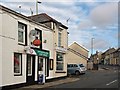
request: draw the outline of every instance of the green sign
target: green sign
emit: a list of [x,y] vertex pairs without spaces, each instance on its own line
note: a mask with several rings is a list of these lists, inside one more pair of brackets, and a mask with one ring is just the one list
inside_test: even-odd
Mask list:
[[37,50],[35,49],[36,54],[39,56],[49,57],[49,53],[50,52],[44,51]]

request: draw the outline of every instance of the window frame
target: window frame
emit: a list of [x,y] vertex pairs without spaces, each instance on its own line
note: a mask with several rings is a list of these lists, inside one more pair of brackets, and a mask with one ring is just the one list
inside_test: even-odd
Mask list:
[[[64,71],[64,57],[63,53],[57,52],[56,55],[56,71]],[[63,67],[62,68],[61,70],[57,69],[57,63],[61,63]],[[58,55],[61,54],[62,54],[62,60],[58,60]]]
[[[19,22],[18,23],[18,44],[21,45],[25,45],[26,47],[27,43],[27,25],[23,23]],[[23,42],[20,42],[19,39],[19,31],[23,32]],[[19,29],[19,25],[25,26],[24,27],[24,29],[20,28]]]
[[13,62],[14,67],[13,65],[14,70],[13,68],[14,72],[13,70],[14,74],[14,76],[22,76],[22,53],[18,53],[14,52],[14,58],[16,53],[17,54],[20,55],[21,60],[20,61],[20,67],[19,65],[20,72],[19,73],[15,73],[15,59]]
[[58,31],[58,47],[61,47],[62,43],[62,32]]

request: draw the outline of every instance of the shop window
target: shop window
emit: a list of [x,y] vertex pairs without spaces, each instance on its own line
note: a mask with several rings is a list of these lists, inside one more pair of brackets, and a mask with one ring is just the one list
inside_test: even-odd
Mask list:
[[18,53],[14,53],[14,75],[21,75],[22,73],[22,68],[21,70],[22,66],[22,54]]
[[26,25],[19,22],[18,23],[18,43],[24,45],[26,44],[26,28],[27,26]]
[[63,70],[63,63],[64,65],[63,60],[63,54],[61,53],[57,53],[57,57],[56,64],[56,70]]
[[49,65],[50,68],[48,69],[53,70],[53,59],[50,59],[49,64]]

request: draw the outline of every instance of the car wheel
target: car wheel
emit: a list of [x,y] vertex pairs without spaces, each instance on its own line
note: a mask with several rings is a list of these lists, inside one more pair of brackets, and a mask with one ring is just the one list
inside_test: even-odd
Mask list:
[[78,71],[75,72],[76,75],[80,75],[80,72]]

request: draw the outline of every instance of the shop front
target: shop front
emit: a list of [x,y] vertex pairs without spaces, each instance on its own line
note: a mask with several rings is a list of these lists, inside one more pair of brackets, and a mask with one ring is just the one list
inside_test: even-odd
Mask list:
[[[49,63],[49,51],[45,50],[42,50],[38,48],[30,48],[30,49],[26,51],[27,55],[27,62],[26,69],[27,67],[26,74],[26,82],[29,83],[34,83],[36,80],[38,83],[45,83],[46,76],[47,78],[49,75],[49,65],[48,67]],[[40,77],[42,74],[42,82],[41,82]]]

